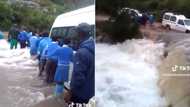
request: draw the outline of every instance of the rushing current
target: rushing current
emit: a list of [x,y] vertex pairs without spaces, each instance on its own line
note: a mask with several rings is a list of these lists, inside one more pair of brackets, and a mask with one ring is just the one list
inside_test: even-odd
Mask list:
[[[137,40],[129,40],[121,44],[112,45],[100,43],[96,44],[96,98],[96,106],[99,107],[164,107],[166,102],[164,98],[160,94],[160,90],[157,84],[159,79],[158,70],[157,66],[159,66],[161,62],[161,58],[163,54],[164,44],[160,43],[153,43],[152,41],[141,39]],[[0,101],[0,106],[7,107],[28,107],[40,101],[45,99],[47,95],[43,88],[34,86],[41,81],[37,77],[38,72],[37,67],[37,62],[31,59],[29,53],[29,49],[24,49],[10,50],[9,45],[5,40],[1,40],[0,43],[0,79],[1,84],[0,93],[1,94]]]
[[38,72],[37,67],[37,62],[31,59],[29,53],[29,49],[22,49],[10,50],[9,47],[9,43],[5,40],[0,40],[0,85],[1,83],[0,92],[0,107],[28,107],[40,101],[45,99],[45,96],[42,90],[44,89],[37,87],[35,87],[36,83],[40,83],[41,82],[37,77]]
[[165,107],[166,103],[165,98],[161,97],[161,93],[158,85],[159,78],[158,67],[161,61],[163,55],[164,47],[164,43],[154,43],[151,41],[143,39],[137,40],[128,40],[123,43],[114,45],[102,44],[103,43],[96,44],[96,63],[95,68],[96,66],[96,93],[97,107]]

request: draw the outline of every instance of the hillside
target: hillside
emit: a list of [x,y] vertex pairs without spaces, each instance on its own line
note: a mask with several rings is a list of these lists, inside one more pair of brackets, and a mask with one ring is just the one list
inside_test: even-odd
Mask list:
[[56,16],[65,12],[77,9],[94,3],[94,0],[1,0],[0,3],[0,30],[6,31],[10,29],[10,28],[13,24],[17,24],[21,27],[23,26],[31,30],[35,30],[44,31],[44,30],[48,31],[50,28]]

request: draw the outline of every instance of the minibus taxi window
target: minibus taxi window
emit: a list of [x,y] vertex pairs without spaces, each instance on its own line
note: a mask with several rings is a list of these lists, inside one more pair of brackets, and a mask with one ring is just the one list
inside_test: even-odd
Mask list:
[[69,27],[68,30],[67,36],[72,37],[70,38],[75,37],[77,36],[76,27]]
[[70,45],[74,50],[78,50],[77,49],[79,45],[79,41],[80,39],[77,32],[76,27],[70,27],[68,28],[67,37],[70,38],[71,42]]
[[64,37],[66,35],[67,29],[68,28],[60,27],[56,27],[58,28],[53,28],[51,34],[51,36],[55,36]]

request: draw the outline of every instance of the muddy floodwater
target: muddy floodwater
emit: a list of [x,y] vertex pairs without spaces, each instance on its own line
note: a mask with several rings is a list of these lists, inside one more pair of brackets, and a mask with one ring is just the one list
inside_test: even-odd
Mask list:
[[42,82],[37,76],[38,72],[37,65],[38,62],[31,59],[29,53],[29,49],[25,49],[9,50],[9,45],[5,40],[1,40],[0,43],[1,44],[0,49],[0,85],[1,83],[0,92],[0,106],[3,107],[28,107],[45,99],[46,97],[51,96],[51,87],[40,87]]
[[161,62],[161,58],[163,54],[164,44],[160,43],[156,43],[156,44],[151,41],[143,39],[137,40],[128,40],[123,43],[115,45],[101,44],[102,43],[96,44],[96,89],[97,107],[165,107],[166,103],[164,97],[162,97],[160,91],[161,91],[157,85],[159,78],[159,72],[157,68]]

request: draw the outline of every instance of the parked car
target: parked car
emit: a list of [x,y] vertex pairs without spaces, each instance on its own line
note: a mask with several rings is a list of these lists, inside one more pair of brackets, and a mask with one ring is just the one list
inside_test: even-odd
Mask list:
[[162,27],[163,25],[166,29],[171,30],[171,29],[184,32],[189,33],[190,33],[190,19],[187,18],[183,15],[175,15],[177,14],[167,12],[167,14],[166,12],[163,16],[162,23]]

